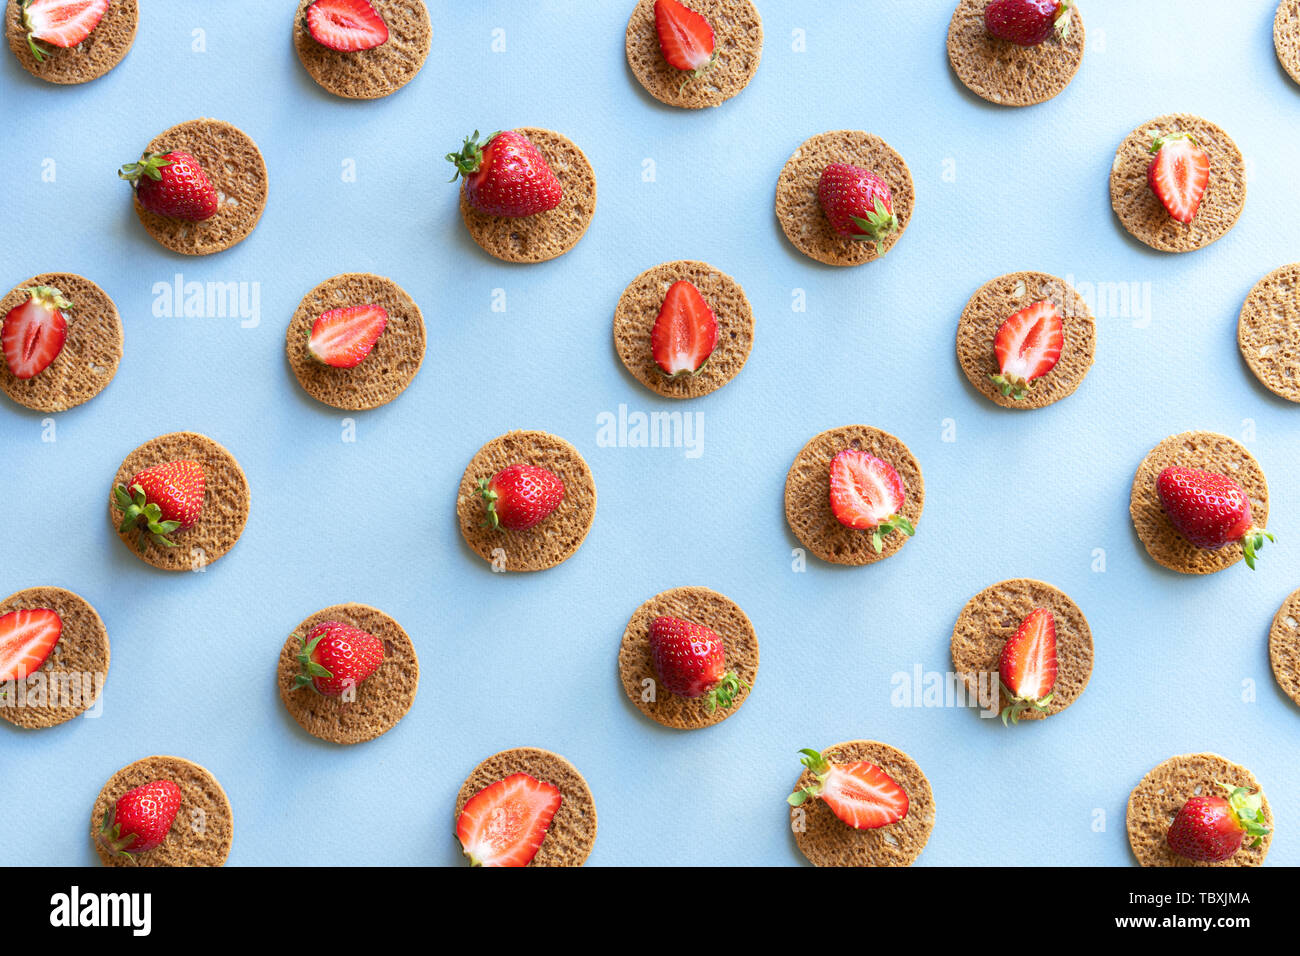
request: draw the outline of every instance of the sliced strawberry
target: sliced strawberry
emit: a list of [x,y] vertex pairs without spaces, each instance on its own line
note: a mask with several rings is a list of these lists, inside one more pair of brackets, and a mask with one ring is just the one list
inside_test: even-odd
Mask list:
[[909,801],[906,791],[880,767],[865,761],[846,764],[831,764],[817,750],[805,749],[799,752],[804,755],[801,761],[816,777],[814,783],[791,794],[787,802],[793,806],[800,806],[810,798],[821,798],[842,822],[855,829],[875,829],[895,823],[907,816]]
[[1174,220],[1185,223],[1191,222],[1196,214],[1208,184],[1210,164],[1210,157],[1189,134],[1174,133],[1155,139],[1150,149],[1154,156],[1148,168],[1148,184]]
[[513,774],[481,790],[467,802],[457,821],[456,834],[473,866],[527,866],[541,847],[550,824],[562,801],[559,789],[522,772]]
[[833,514],[842,525],[858,530],[872,530],[872,545],[878,554],[883,548],[883,535],[897,529],[910,537],[916,532],[910,521],[899,513],[905,501],[905,491],[901,477],[891,464],[859,449],[849,448],[838,453],[830,464],[830,503]]
[[1004,396],[1019,400],[1027,396],[1030,383],[1051,371],[1057,365],[1064,343],[1064,332],[1061,314],[1056,305],[1047,299],[1035,303],[1013,314],[1000,325],[995,336],[994,346],[999,372],[990,376],[991,381],[996,385]]
[[27,43],[34,58],[40,63],[48,54],[33,41],[39,40],[60,48],[72,48],[83,42],[97,26],[108,8],[109,0],[29,0],[23,8],[24,25],[27,31]]
[[344,52],[353,52],[375,48],[387,42],[389,33],[386,23],[367,0],[316,0],[306,9],[305,22],[309,33],[316,41],[333,50]]
[[999,670],[1003,689],[1010,702],[1000,715],[1005,725],[1010,718],[1012,723],[1018,723],[1019,715],[1029,708],[1046,714],[1048,704],[1052,696],[1058,669],[1055,621],[1052,612],[1045,608],[1036,608],[1022,621],[1014,635],[1005,642],[1000,655]]
[[715,33],[706,17],[675,0],[656,0],[654,7],[655,22],[661,51],[666,61],[674,68],[691,72],[689,79],[700,75],[714,64]]
[[22,680],[41,667],[61,637],[62,620],[56,612],[47,608],[11,611],[0,617],[0,683],[16,680]]
[[28,288],[29,299],[6,313],[0,333],[0,342],[7,365],[16,378],[29,379],[44,371],[60,353],[65,343],[67,334],[67,319],[63,310],[71,309],[72,303],[56,289],[44,285]]
[[389,317],[386,310],[377,303],[335,309],[325,312],[315,322],[309,337],[308,350],[313,357],[328,365],[339,368],[351,368],[360,364],[370,353],[386,326]]
[[696,287],[686,280],[680,280],[669,287],[651,333],[651,349],[654,360],[664,374],[673,377],[693,374],[699,371],[716,348],[718,331],[715,314]]

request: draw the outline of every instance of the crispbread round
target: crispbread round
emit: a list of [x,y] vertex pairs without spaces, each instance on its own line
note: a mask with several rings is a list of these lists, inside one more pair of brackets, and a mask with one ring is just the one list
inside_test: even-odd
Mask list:
[[[1084,614],[1066,594],[1053,586],[1040,581],[1022,578],[1003,581],[982,590],[967,602],[957,618],[950,643],[954,672],[962,679],[971,695],[978,694],[980,674],[990,675],[991,686],[998,686],[1000,656],[1005,642],[1013,636],[1024,619],[1036,608],[1045,607],[1053,614],[1056,630],[1058,671],[1047,715],[1031,708],[1020,713],[1020,720],[1038,719],[1059,713],[1076,700],[1087,686],[1093,669],[1094,646],[1090,628]],[[1006,695],[1000,692],[999,711],[1010,703]]]
[[187,571],[211,565],[228,552],[241,535],[248,518],[250,494],[246,476],[231,453],[207,436],[190,432],[178,432],[161,436],[143,444],[130,453],[119,468],[109,490],[109,519],[116,532],[123,518],[110,490],[127,481],[146,468],[181,460],[196,460],[205,472],[205,492],[203,508],[199,518],[191,528],[171,534],[177,547],[160,546],[147,539],[142,546],[134,530],[117,534],[131,551],[149,564],[164,570]]
[[1199,867],[1260,866],[1267,855],[1272,838],[1273,818],[1267,797],[1263,799],[1262,814],[1269,831],[1257,848],[1244,845],[1234,856],[1219,862],[1197,862],[1176,855],[1167,844],[1167,831],[1182,806],[1194,795],[1226,794],[1218,784],[1247,787],[1262,793],[1259,782],[1248,769],[1211,752],[1172,757],[1153,768],[1133,790],[1127,804],[1126,823],[1130,845],[1139,864],[1145,867]]
[[[719,723],[738,710],[750,694],[758,672],[759,644],[752,624],[741,608],[724,595],[704,587],[679,587],[661,593],[642,604],[631,617],[621,642],[619,654],[619,670],[624,689],[631,701],[647,716],[665,726],[677,729],[697,729]],[[719,707],[711,714],[703,698],[683,698],[659,688],[649,644],[650,623],[659,616],[670,616],[708,627],[723,640],[727,670],[733,670],[744,683],[736,693],[730,708]],[[644,700],[648,681],[656,699]]]
[[1269,653],[1272,670],[1278,684],[1293,701],[1300,705],[1300,589],[1291,593],[1282,604],[1271,625],[1269,641]]
[[[578,549],[590,529],[596,511],[596,489],[589,467],[576,448],[563,439],[542,431],[511,431],[484,445],[471,460],[465,471],[458,490],[457,511],[461,532],[470,548],[486,560],[498,564],[508,571],[532,571],[546,569],[562,563]],[[485,506],[478,489],[478,479],[488,479],[507,466],[521,463],[546,468],[558,476],[564,484],[564,498],[555,510],[538,524],[525,530],[509,531],[487,527]]]
[[[279,657],[277,680],[282,700],[289,712],[303,729],[314,736],[338,744],[354,744],[371,740],[390,730],[408,712],[414,701],[419,684],[419,663],[412,640],[398,623],[378,609],[363,604],[349,603],[328,607],[306,618],[286,640]],[[349,701],[324,696],[308,685],[295,689],[295,680],[301,669],[297,657],[303,647],[299,636],[306,637],[317,625],[328,621],[336,621],[364,630],[379,639],[385,647],[384,661],[371,676],[355,687],[355,700]]]
[[30,51],[22,24],[20,0],[6,0],[5,25],[10,48],[24,69],[40,79],[61,85],[80,84],[96,79],[112,70],[125,56],[132,46],[138,23],[138,0],[112,0],[100,21],[86,39],[78,46],[64,49],[39,41],[38,45],[49,54],[39,64]]
[[596,177],[588,159],[579,147],[563,135],[548,130],[526,127],[515,130],[529,139],[543,156],[563,188],[561,204],[554,209],[531,216],[519,218],[489,216],[471,207],[466,198],[464,189],[460,189],[460,210],[466,226],[475,242],[492,256],[505,261],[520,263],[537,263],[555,258],[570,250],[582,237],[594,216],[597,194]]
[[[304,390],[323,403],[346,410],[366,410],[386,404],[401,394],[411,382],[420,368],[426,348],[426,333],[421,311],[412,298],[391,279],[370,274],[348,273],[336,276],[319,284],[306,295],[297,308],[286,333],[286,352],[293,371]],[[306,348],[313,324],[325,312],[337,308],[367,304],[379,304],[388,312],[388,322],[371,352],[357,367],[335,368],[313,358]]]
[[1262,468],[1246,448],[1230,437],[1206,431],[1191,431],[1165,438],[1145,457],[1137,470],[1131,490],[1130,514],[1138,534],[1151,557],[1164,567],[1187,574],[1212,574],[1243,559],[1243,548],[1239,542],[1232,542],[1217,550],[1200,549],[1186,540],[1172,525],[1160,505],[1156,484],[1159,473],[1166,467],[1177,465],[1228,475],[1241,484],[1250,498],[1253,521],[1258,528],[1265,528],[1268,516],[1268,487]]
[[[933,829],[936,811],[933,793],[929,782],[919,766],[909,755],[889,745],[875,741],[858,740],[837,744],[821,752],[830,763],[841,764],[868,761],[883,769],[908,795],[908,813],[903,819],[886,827],[856,830],[842,822],[822,799],[809,799],[799,807],[788,807],[795,840],[802,853],[816,866],[862,867],[867,866],[910,866],[922,852]],[[792,793],[810,785],[816,780],[811,771],[805,769],[796,782]]]
[[883,535],[883,548],[878,554],[872,547],[870,530],[855,530],[842,525],[831,510],[829,496],[829,467],[835,455],[848,447],[859,448],[891,464],[898,472],[904,484],[905,500],[902,513],[918,531],[924,503],[924,485],[920,465],[905,444],[893,435],[869,426],[851,425],[822,432],[807,443],[796,457],[788,473],[785,486],[785,510],[788,523],[800,542],[821,559],[833,563],[851,565],[869,564],[891,556],[904,546],[910,537],[899,530]]
[[1280,63],[1293,80],[1300,84],[1300,0],[1282,0],[1277,9],[1274,24],[1274,40],[1275,50]]
[[[90,826],[91,841],[104,865],[120,867],[214,867],[224,865],[230,852],[233,836],[233,815],[228,797],[214,776],[204,767],[185,759],[171,756],[150,756],[134,762],[115,773],[100,791],[91,813]],[[137,787],[158,780],[170,780],[182,791],[182,801],[169,834],[161,845],[132,858],[110,855],[100,843],[98,836],[106,814],[125,793]]]
[[320,86],[337,96],[355,99],[373,99],[389,95],[409,83],[422,68],[430,49],[432,29],[426,4],[420,0],[369,0],[371,5],[384,21],[389,31],[389,38],[384,44],[369,50],[346,52],[333,50],[315,41],[305,25],[306,9],[313,0],[301,0],[293,21],[294,46],[305,69]]
[[[910,221],[915,200],[912,176],[903,158],[880,137],[862,131],[840,130],[816,135],[804,141],[785,164],[777,183],[775,205],[776,215],[787,238],[801,252],[817,261],[836,266],[854,266],[869,262],[887,253],[901,237]],[[872,170],[884,180],[890,189],[894,213],[900,225],[896,231],[881,241],[848,239],[835,233],[820,204],[817,193],[821,176],[826,167],[833,162],[849,163]]]
[[145,151],[160,154],[175,150],[186,151],[197,160],[218,192],[219,204],[217,213],[206,221],[194,222],[161,216],[144,209],[131,190],[136,213],[147,232],[162,245],[175,252],[187,255],[208,255],[230,248],[248,236],[257,224],[264,210],[268,193],[268,174],[262,155],[252,139],[236,127],[215,119],[197,119],[173,126],[151,141]]
[[992,36],[985,27],[984,14],[990,0],[960,0],[950,22],[947,43],[949,61],[956,75],[969,90],[987,101],[1006,106],[1019,107],[1033,105],[1053,98],[1068,86],[1081,65],[1085,44],[1085,28],[1077,6],[1072,6],[1067,36],[1063,40],[1053,37],[1034,47],[1025,47]]
[[4,360],[0,360],[0,387],[14,402],[43,413],[63,411],[90,400],[100,393],[114,377],[122,355],[123,335],[120,315],[111,298],[91,280],[72,273],[46,273],[34,277],[11,290],[0,302],[0,318],[28,299],[27,288],[42,285],[58,289],[74,306],[65,312],[67,319],[67,336],[63,348],[50,366],[32,378],[24,380],[15,377]]
[[[1201,248],[1215,241],[1231,229],[1241,214],[1247,195],[1245,160],[1237,146],[1224,130],[1206,120],[1192,114],[1168,114],[1156,118],[1135,129],[1119,146],[1111,172],[1110,189],[1113,209],[1124,227],[1138,240],[1155,249],[1168,252],[1186,252]],[[1171,217],[1149,185],[1148,171],[1153,155],[1149,150],[1157,135],[1175,132],[1190,133],[1210,156],[1209,183],[1192,223],[1180,223]]]
[[715,61],[705,74],[685,82],[691,73],[671,67],[662,55],[655,23],[654,0],[639,0],[630,17],[626,33],[626,54],[630,68],[643,87],[656,99],[668,105],[692,109],[717,106],[739,93],[746,87],[757,71],[762,54],[763,34],[761,17],[750,0],[689,0],[688,6],[705,17],[713,28],[715,40]]
[[[754,322],[752,310],[743,289],[736,280],[706,263],[697,261],[677,261],[661,264],[640,274],[625,289],[616,307],[613,326],[615,347],[623,363],[636,379],[656,393],[669,398],[693,398],[711,393],[729,382],[744,366],[752,349]],[[664,374],[653,358],[651,333],[669,287],[679,280],[689,281],[702,295],[714,312],[718,325],[717,346],[705,364],[696,374],[671,377]]]
[[456,821],[468,801],[483,789],[515,773],[526,773],[559,789],[562,801],[551,822],[544,840],[529,866],[548,867],[580,867],[589,856],[597,834],[597,814],[590,788],[580,772],[567,759],[544,749],[521,747],[500,752],[482,761],[471,773],[458,793],[453,820],[453,841]]
[[1247,296],[1239,317],[1238,330],[1239,347],[1247,364],[1261,384],[1279,396],[1293,402],[1300,402],[1300,262],[1275,269],[1259,281]]
[[[1004,408],[1029,409],[1044,407],[1072,394],[1087,374],[1094,360],[1096,335],[1095,322],[1084,299],[1061,279],[1045,273],[1026,271],[1001,276],[986,283],[968,301],[958,325],[956,343],[958,361],[971,384],[989,400]],[[989,378],[999,371],[994,345],[999,326],[1014,313],[1044,299],[1050,299],[1061,311],[1064,342],[1057,365],[1046,375],[1033,381],[1026,396],[1019,401],[1003,395]]]
[[47,695],[45,704],[33,706],[26,703],[7,705],[0,697],[0,717],[18,726],[31,729],[55,726],[79,716],[94,704],[109,670],[110,646],[107,631],[97,612],[85,599],[70,591],[55,587],[34,587],[13,594],[0,603],[0,616],[14,611],[47,608],[60,615],[63,625],[59,640],[37,673],[44,674],[40,687],[32,674],[26,680],[26,694],[39,693],[43,686],[48,696],[62,691],[61,677],[71,678],[67,685],[70,703],[64,706],[51,706]]

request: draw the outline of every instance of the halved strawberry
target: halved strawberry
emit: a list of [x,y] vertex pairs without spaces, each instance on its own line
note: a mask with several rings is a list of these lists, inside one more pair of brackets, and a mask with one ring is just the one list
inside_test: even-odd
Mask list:
[[676,0],[656,0],[654,7],[655,23],[661,51],[666,61],[674,68],[691,72],[682,84],[701,75],[715,63],[715,36],[709,21],[701,14]]
[[999,372],[989,377],[1004,396],[1019,400],[1027,396],[1030,383],[1051,371],[1058,362],[1064,343],[1064,334],[1061,314],[1056,305],[1048,299],[1035,303],[1013,314],[1000,325],[995,336],[994,346]]
[[0,342],[7,365],[16,378],[29,379],[44,371],[60,353],[66,341],[67,319],[63,310],[72,309],[72,303],[58,290],[44,285],[28,288],[29,299],[6,313],[0,333]]
[[72,48],[83,42],[100,22],[109,5],[109,0],[27,0],[23,10],[23,23],[26,30],[28,47],[36,61],[41,63],[48,54],[34,42],[39,40],[60,48]]
[[367,0],[316,0],[306,9],[305,24],[308,32],[316,41],[333,50],[344,52],[353,52],[375,48],[387,42],[389,33],[386,23]]
[[669,287],[651,333],[652,356],[662,372],[670,377],[693,374],[699,371],[716,348],[718,331],[715,314],[697,288],[687,280],[680,280]]
[[13,611],[0,617],[0,683],[22,680],[40,668],[60,639],[62,628],[62,618],[52,609],[38,608]]
[[1210,164],[1210,157],[1188,133],[1173,133],[1155,138],[1149,151],[1155,155],[1148,168],[1148,184],[1174,220],[1185,223],[1191,222],[1196,214],[1208,184]]
[[1003,690],[1010,702],[1000,714],[1005,725],[1010,717],[1011,723],[1018,723],[1019,714],[1031,708],[1045,714],[1052,696],[1058,669],[1055,621],[1051,611],[1041,607],[1035,609],[1022,621],[1014,635],[1005,642],[1000,655],[999,670]]
[[557,787],[521,772],[511,775],[484,788],[467,802],[457,821],[456,834],[473,866],[527,866],[541,846],[551,822],[563,800]]
[[814,783],[791,794],[786,801],[792,806],[799,806],[811,798],[821,798],[842,822],[855,829],[876,829],[902,820],[908,814],[909,800],[906,791],[881,768],[866,761],[844,764],[831,764],[817,751],[803,748],[801,761],[816,777]]
[[910,521],[899,513],[905,501],[905,491],[901,477],[891,464],[860,449],[848,448],[838,453],[830,464],[830,503],[833,514],[839,522],[849,528],[872,531],[872,544],[877,553],[882,551],[884,534],[897,530],[911,536],[916,532]]
[[314,323],[309,337],[308,350],[313,357],[326,364],[338,368],[351,368],[357,366],[368,356],[387,324],[388,315],[385,309],[376,303],[335,309],[325,312]]

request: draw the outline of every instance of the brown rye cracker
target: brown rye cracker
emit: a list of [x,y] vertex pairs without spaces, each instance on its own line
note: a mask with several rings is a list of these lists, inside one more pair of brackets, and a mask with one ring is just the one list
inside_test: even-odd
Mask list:
[[1077,6],[1071,6],[1068,32],[1064,38],[1054,36],[1037,46],[1026,47],[992,36],[985,26],[984,13],[991,0],[960,0],[951,19],[947,39],[948,58],[954,72],[963,85],[978,96],[995,104],[1012,107],[1030,106],[1052,99],[1068,86],[1081,65],[1085,46],[1085,28]]
[[[647,716],[665,726],[676,729],[697,729],[719,723],[737,711],[752,691],[759,666],[759,645],[753,625],[741,608],[724,595],[704,587],[679,587],[662,592],[644,603],[634,612],[626,628],[619,651],[619,670],[624,689],[631,701]],[[683,698],[659,687],[650,649],[649,630],[652,621],[659,616],[669,616],[711,628],[723,642],[727,670],[735,672],[743,683],[734,696],[730,707],[718,707],[711,713],[703,698]],[[646,700],[647,690],[653,690],[654,699]]]
[[489,254],[504,261],[519,263],[537,263],[555,258],[569,251],[583,237],[594,215],[597,195],[596,177],[590,163],[580,148],[563,135],[548,130],[524,127],[515,130],[527,137],[543,156],[561,184],[563,192],[560,206],[532,216],[517,218],[490,216],[472,207],[467,200],[464,188],[460,189],[460,210],[465,224],[475,242]]
[[86,39],[75,48],[59,48],[42,41],[35,41],[46,54],[41,63],[36,60],[29,48],[23,22],[20,0],[6,0],[5,25],[9,46],[23,68],[37,78],[60,85],[80,84],[96,79],[112,70],[125,56],[133,44],[139,17],[137,0],[112,0],[100,21]]
[[715,60],[703,75],[692,78],[690,71],[680,70],[670,65],[662,55],[655,23],[654,0],[639,0],[631,13],[626,33],[626,53],[629,66],[639,82],[654,98],[670,106],[692,109],[717,106],[741,92],[755,75],[761,59],[763,40],[762,18],[750,0],[688,0],[688,6],[705,17],[713,29],[715,41]]
[[147,232],[164,247],[184,255],[206,255],[222,251],[236,245],[250,234],[262,216],[268,196],[268,172],[259,149],[249,136],[229,123],[205,118],[185,122],[172,127],[153,139],[144,151],[161,155],[176,149],[187,152],[196,159],[218,192],[219,206],[214,216],[199,223],[161,216],[144,209],[132,189],[136,213]]
[[800,542],[822,560],[837,564],[864,565],[888,558],[901,549],[911,537],[897,530],[884,534],[880,553],[873,549],[870,530],[851,529],[840,523],[830,508],[830,464],[835,455],[848,448],[860,449],[891,464],[898,471],[904,486],[905,500],[901,514],[909,520],[918,534],[925,493],[920,465],[905,444],[894,436],[870,426],[851,425],[826,431],[812,438],[797,455],[787,475],[784,498],[787,521]]
[[580,867],[589,856],[597,834],[597,815],[594,800],[586,780],[569,761],[557,754],[539,748],[521,747],[500,752],[484,760],[471,773],[458,792],[452,824],[453,840],[456,822],[468,801],[483,789],[515,773],[525,773],[542,782],[549,783],[560,791],[562,801],[551,822],[541,845],[528,867]]
[[1158,476],[1164,468],[1177,465],[1227,475],[1241,484],[1250,499],[1253,521],[1258,528],[1265,528],[1268,516],[1268,485],[1262,468],[1246,448],[1230,437],[1206,431],[1191,431],[1165,438],[1139,464],[1131,490],[1130,513],[1138,535],[1151,557],[1162,566],[1185,574],[1209,574],[1226,568],[1244,559],[1240,542],[1232,542],[1217,550],[1201,549],[1187,541],[1172,525],[1160,504],[1156,484]]
[[[336,276],[317,285],[303,298],[293,316],[286,333],[286,354],[296,377],[305,391],[322,403],[345,410],[367,410],[387,404],[404,391],[420,369],[426,348],[426,332],[421,311],[409,294],[390,279],[372,274],[349,273]],[[371,352],[359,365],[352,368],[336,368],[313,358],[307,347],[313,325],[323,313],[332,309],[377,303],[386,310],[389,320]]]
[[[0,688],[0,718],[27,729],[51,727],[73,719],[88,710],[95,702],[108,673],[111,655],[108,634],[102,619],[86,600],[73,592],[58,587],[34,587],[12,594],[0,603],[0,616],[19,610],[47,608],[56,612],[62,620],[62,630],[58,642],[37,672],[41,678],[31,675],[26,679],[22,707],[17,699],[11,704],[6,703],[7,692]],[[51,705],[50,696],[65,683],[61,677],[74,682],[76,696],[63,705]],[[44,703],[33,705],[27,703],[28,696],[44,688]]]
[[[506,571],[531,571],[547,569],[565,561],[578,549],[591,527],[596,509],[596,488],[588,465],[576,448],[563,439],[544,431],[510,431],[483,446],[469,462],[458,489],[457,514],[462,535],[470,548],[488,562],[500,562]],[[486,510],[479,488],[479,479],[489,479],[502,469],[512,464],[527,464],[547,469],[559,477],[564,485],[564,498],[555,510],[538,524],[523,530],[494,529],[486,524]]]
[[[743,289],[735,279],[701,261],[677,261],[661,264],[640,274],[625,289],[616,307],[613,326],[615,347],[623,363],[634,377],[653,392],[668,398],[692,398],[709,394],[731,381],[744,366],[752,349],[754,328],[753,312]],[[669,287],[681,279],[690,282],[702,295],[713,311],[718,324],[716,348],[697,373],[669,377],[655,363],[652,350],[652,331]]]
[[1274,822],[1267,796],[1263,798],[1262,815],[1270,833],[1263,837],[1258,848],[1244,843],[1238,852],[1226,860],[1217,862],[1197,862],[1178,856],[1167,845],[1167,831],[1182,806],[1194,795],[1228,795],[1218,784],[1246,787],[1262,793],[1259,782],[1248,769],[1211,752],[1176,756],[1162,762],[1146,774],[1131,794],[1127,804],[1126,823],[1130,845],[1139,865],[1146,867],[1205,867],[1258,866],[1262,864],[1269,850]]
[[[956,342],[957,358],[968,380],[986,398],[1003,408],[1022,409],[1041,408],[1067,397],[1077,389],[1093,364],[1096,342],[1095,322],[1084,299],[1061,279],[1046,273],[1025,271],[1004,275],[985,283],[969,300],[959,321]],[[1003,395],[989,377],[999,372],[994,343],[998,328],[1013,314],[1041,300],[1051,300],[1061,312],[1064,341],[1057,365],[1044,376],[1031,382],[1026,396],[1019,400]]]
[[1271,625],[1269,640],[1269,654],[1272,671],[1279,686],[1295,703],[1300,704],[1300,589],[1289,595],[1279,609]]
[[300,0],[293,23],[294,46],[301,63],[315,82],[333,95],[353,99],[374,99],[392,94],[410,82],[423,66],[430,49],[432,29],[426,4],[420,0],[368,0],[388,27],[389,37],[385,43],[369,50],[347,52],[333,50],[317,42],[311,35],[305,24],[306,10],[313,0]]
[[[922,852],[933,829],[936,813],[934,797],[929,781],[919,766],[908,754],[889,745],[875,741],[857,740],[837,744],[820,752],[833,765],[867,761],[883,769],[908,795],[908,810],[904,819],[885,827],[857,830],[842,822],[822,799],[808,799],[799,807],[787,807],[796,844],[810,862],[819,867],[865,867],[910,866]],[[816,780],[811,771],[805,769],[792,788],[792,793],[812,785]]]
[[[119,468],[109,490],[109,520],[126,546],[145,562],[163,570],[188,571],[213,564],[230,550],[239,538],[247,521],[250,504],[250,492],[246,476],[233,455],[221,445],[206,436],[190,432],[178,432],[161,436],[143,444],[130,453]],[[124,532],[118,530],[123,518],[111,491],[147,468],[181,460],[193,460],[199,463],[205,473],[205,495],[201,515],[191,528],[174,532],[170,537],[177,545],[171,548],[158,545],[148,538],[141,544],[135,529]]]
[[[915,201],[914,185],[910,171],[902,157],[878,136],[862,131],[840,130],[816,135],[803,142],[786,163],[778,179],[775,203],[776,215],[787,238],[802,253],[818,261],[834,266],[855,266],[872,261],[887,253],[901,237],[910,221]],[[881,177],[890,188],[893,210],[899,229],[882,240],[856,240],[837,235],[821,207],[817,192],[823,170],[833,162],[848,163],[871,170]]]
[[[1110,189],[1113,210],[1128,232],[1140,241],[1157,250],[1179,253],[1199,249],[1217,240],[1231,229],[1241,215],[1247,194],[1245,161],[1238,147],[1224,130],[1204,119],[1190,114],[1168,114],[1156,118],[1135,129],[1119,146],[1111,172]],[[1154,155],[1149,150],[1157,136],[1177,132],[1191,134],[1210,157],[1209,181],[1200,205],[1191,223],[1184,224],[1173,219],[1149,185],[1148,170]]]
[[1269,273],[1252,288],[1243,305],[1238,321],[1238,344],[1246,363],[1261,384],[1280,397],[1293,402],[1300,402],[1300,262],[1281,267]]
[[1282,0],[1277,9],[1274,22],[1274,43],[1276,54],[1280,63],[1293,80],[1300,84],[1300,0]]
[[29,299],[28,288],[41,285],[57,288],[73,305],[66,311],[67,335],[63,348],[50,366],[32,378],[23,380],[15,377],[4,362],[0,360],[0,387],[16,403],[39,412],[60,412],[85,403],[100,393],[115,376],[123,351],[123,332],[121,318],[114,303],[104,290],[89,279],[70,273],[44,273],[21,283],[0,300],[0,318]]
[[[1076,700],[1087,686],[1093,669],[1094,647],[1091,631],[1085,616],[1072,599],[1052,585],[1037,580],[1021,578],[1003,581],[982,590],[968,601],[957,618],[951,641],[951,653],[955,673],[961,678],[972,698],[978,699],[980,674],[988,675],[986,687],[998,686],[1000,658],[1005,642],[1013,636],[1024,619],[1036,608],[1043,607],[1052,612],[1056,630],[1058,672],[1046,715],[1030,707],[1020,713],[1020,720],[1039,719],[1061,712]],[[999,712],[1011,703],[1004,692],[999,690]]]
[[[325,608],[304,620],[286,640],[279,657],[277,680],[282,700],[291,715],[305,731],[321,739],[338,744],[354,744],[371,740],[385,733],[398,723],[413,704],[419,684],[419,663],[412,640],[398,623],[378,609],[363,604],[349,603]],[[317,626],[328,621],[336,621],[364,630],[380,640],[385,650],[383,662],[371,676],[356,686],[354,700],[326,697],[307,684],[295,689],[296,678],[302,669],[298,659],[303,639]]]

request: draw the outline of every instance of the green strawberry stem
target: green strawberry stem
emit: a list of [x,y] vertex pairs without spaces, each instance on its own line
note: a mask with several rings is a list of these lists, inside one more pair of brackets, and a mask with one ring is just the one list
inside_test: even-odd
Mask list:
[[114,502],[124,516],[118,531],[124,534],[134,528],[139,529],[139,544],[142,549],[148,539],[155,544],[164,547],[175,547],[176,543],[166,537],[180,527],[180,522],[172,520],[163,521],[161,511],[158,505],[148,501],[144,489],[137,483],[131,487],[131,494],[121,483],[114,488]]
[[733,671],[724,675],[716,686],[708,691],[705,697],[709,713],[715,712],[718,707],[729,708],[732,704],[735,696],[743,686],[747,691],[751,687]]
[[1148,152],[1152,154],[1158,153],[1165,143],[1171,140],[1182,139],[1188,140],[1193,145],[1199,147],[1199,143],[1195,137],[1187,133],[1176,132],[1162,135],[1157,133]]
[[990,374],[989,378],[996,385],[1003,396],[1017,400],[1022,400],[1027,396],[1031,383],[1019,378],[1009,377],[999,374]]
[[1003,682],[999,681],[1003,693],[1010,701],[1009,705],[1003,709],[1000,715],[1004,726],[1008,726],[1008,718],[1011,724],[1018,724],[1020,714],[1031,709],[1043,714],[1047,714],[1049,710],[1048,706],[1054,695],[1054,691],[1039,699],[1020,697],[1016,696]]
[[1264,545],[1264,539],[1275,543],[1275,537],[1264,529],[1252,527],[1241,539],[1245,561],[1249,569],[1254,570],[1256,566],[1256,556]]
[[1061,0],[1060,6],[1057,13],[1055,21],[1055,29],[1057,37],[1063,41],[1068,39],[1071,23],[1072,6],[1073,0]]
[[496,511],[495,504],[499,497],[498,493],[490,488],[489,479],[479,479],[478,486],[478,491],[484,502],[487,518],[484,523],[484,527],[489,527],[495,530],[501,530],[498,515]]
[[1249,844],[1253,847],[1259,846],[1262,841],[1262,837],[1268,835],[1270,831],[1264,824],[1262,808],[1262,795],[1244,787],[1235,787],[1219,782],[1218,786],[1229,792],[1228,803],[1237,821],[1247,838],[1254,837],[1254,841]]
[[296,690],[308,685],[312,685],[314,690],[314,678],[320,677],[328,679],[333,677],[333,673],[322,665],[311,659],[311,657],[324,634],[317,635],[309,644],[304,636],[296,633],[293,636],[298,638],[303,648],[296,657],[303,670],[296,677],[293,689]]
[[30,287],[26,290],[29,294],[30,300],[39,304],[48,304],[59,310],[70,310],[74,304],[62,294],[60,290],[49,286],[39,285]]
[[854,235],[853,239],[861,241],[880,241],[897,231],[899,224],[897,217],[889,211],[881,199],[877,197],[874,207],[874,211],[868,213],[866,217],[850,216],[852,222],[862,231],[863,235]]
[[164,159],[162,155],[153,153],[145,153],[138,162],[124,164],[119,171],[119,177],[136,185],[143,176],[157,181],[161,180],[161,169],[172,164],[171,160]]
[[872,529],[872,544],[876,553],[881,553],[883,548],[883,535],[896,530],[910,536],[915,535],[915,528],[906,517],[899,515],[893,515]]
[[105,813],[99,833],[101,842],[112,856],[121,856],[133,860],[135,855],[124,849],[137,839],[137,834],[128,834],[125,838],[121,834],[121,825],[114,821],[115,807],[110,807]]
[[709,61],[704,65],[689,72],[679,85],[678,92],[679,95],[688,83],[702,76],[712,69],[716,63],[718,56],[716,49]]
[[467,176],[478,171],[482,163],[484,149],[501,131],[495,132],[485,138],[480,145],[479,138],[479,131],[475,130],[472,136],[466,138],[460,152],[454,152],[446,154],[446,160],[452,163],[456,171],[449,182],[454,182],[463,175]]
[[795,791],[787,799],[788,805],[796,807],[801,805],[809,799],[817,797],[821,794],[826,776],[830,773],[831,766],[818,751],[804,748],[798,752],[804,755],[801,759],[802,765],[812,772],[816,778],[813,784]]

